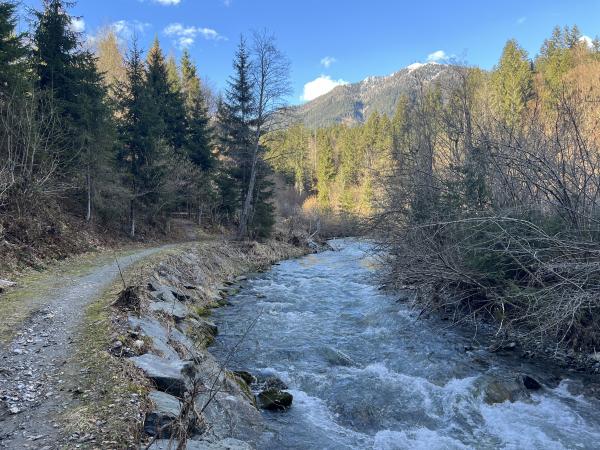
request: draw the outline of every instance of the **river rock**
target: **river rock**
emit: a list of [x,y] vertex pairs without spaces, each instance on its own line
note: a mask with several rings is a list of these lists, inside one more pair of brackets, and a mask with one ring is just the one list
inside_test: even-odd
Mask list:
[[234,371],[233,373],[240,378],[247,384],[250,385],[257,382],[257,378],[250,373],[246,371]]
[[154,406],[151,412],[146,415],[144,426],[144,432],[150,436],[167,439],[172,436],[174,429],[173,425],[179,417],[181,412],[181,405],[179,399],[166,393],[158,391],[151,391],[148,398],[153,402]]
[[258,375],[256,381],[260,388],[260,389],[265,390],[271,389],[284,390],[289,389],[286,383],[280,379],[274,376],[268,375],[270,376]]
[[541,383],[532,377],[528,375],[521,375],[521,380],[526,389],[534,391],[539,390],[543,387],[542,386]]
[[190,377],[194,376],[195,369],[193,363],[189,361],[180,361],[182,360],[173,361],[150,354],[146,354],[141,356],[130,358],[130,361],[144,372],[146,376],[154,382],[159,390],[178,397],[182,397],[188,388],[190,381]]
[[290,393],[274,388],[270,388],[260,392],[257,398],[259,406],[262,409],[277,411],[282,411],[288,409],[292,405],[293,397]]
[[331,347],[325,347],[322,349],[322,353],[325,359],[333,366],[351,366],[355,364],[351,357],[343,352],[338,350]]
[[501,380],[497,379],[488,382],[484,388],[484,400],[487,404],[491,405],[507,401],[514,402],[529,399],[529,395],[522,384],[515,380]]

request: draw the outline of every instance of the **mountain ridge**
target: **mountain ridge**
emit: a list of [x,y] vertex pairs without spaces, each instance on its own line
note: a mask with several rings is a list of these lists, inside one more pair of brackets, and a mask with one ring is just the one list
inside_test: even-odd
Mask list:
[[411,96],[414,92],[419,80],[429,83],[448,73],[451,66],[432,62],[427,63],[415,63],[401,69],[387,76],[370,76],[359,82],[342,85],[336,87],[327,93],[308,102],[291,108],[296,123],[301,123],[310,128],[316,128],[341,123],[352,124],[363,123],[373,111],[390,116],[394,114],[398,100],[405,95]]

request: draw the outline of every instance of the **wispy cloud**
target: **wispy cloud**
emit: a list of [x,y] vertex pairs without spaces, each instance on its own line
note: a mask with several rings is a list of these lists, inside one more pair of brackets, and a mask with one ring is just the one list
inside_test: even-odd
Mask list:
[[151,27],[151,23],[142,22],[135,20],[131,21],[125,20],[120,20],[111,24],[110,26],[114,31],[117,36],[121,39],[127,41],[131,40],[136,34],[144,34],[147,29]]
[[[150,0],[154,3],[160,4],[166,6],[172,6],[177,5],[181,3],[181,0]],[[146,0],[139,0],[140,2],[144,2]]]
[[231,6],[232,2],[232,0],[223,0],[223,4],[227,7]]
[[427,61],[432,62],[444,61],[448,59],[449,58],[445,51],[441,50],[438,50],[434,52],[429,54],[427,58]]
[[347,84],[349,83],[342,79],[334,80],[330,76],[322,75],[321,76],[305,84],[301,100],[310,101],[329,92],[338,86]]
[[192,26],[185,26],[180,23],[172,23],[165,28],[164,31],[165,35],[169,36],[174,38],[177,45],[182,48],[188,47],[194,44],[197,37],[201,37],[207,40],[212,40],[216,41],[223,40],[227,40],[227,38],[221,35],[214,29],[204,27],[204,28]]
[[333,64],[337,62],[337,59],[333,57],[329,56],[325,56],[327,57],[322,58],[320,62],[323,67],[328,68]]
[[519,25],[521,25],[525,23],[527,19],[527,17],[523,16],[521,17],[519,17],[516,22]]

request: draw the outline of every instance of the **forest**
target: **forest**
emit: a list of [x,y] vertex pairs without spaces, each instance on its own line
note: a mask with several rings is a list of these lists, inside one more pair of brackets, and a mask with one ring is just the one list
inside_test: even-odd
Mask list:
[[287,89],[287,61],[276,47],[274,38],[265,31],[240,40],[227,90],[218,98],[200,80],[197,67],[186,50],[179,61],[165,54],[157,37],[147,53],[135,41],[123,42],[109,26],[92,40],[73,30],[68,1],[47,0],[42,10],[32,12],[33,27],[26,33],[16,34],[16,5],[12,2],[0,3],[0,113],[2,130],[0,136],[0,231],[8,245],[7,250],[16,254],[45,240],[48,228],[66,240],[66,229],[73,218],[84,222],[82,226],[110,233],[127,233],[131,238],[165,232],[172,214],[177,213],[205,225],[222,225],[237,228],[240,237],[265,237],[271,232],[274,221],[269,167],[262,160],[261,137],[269,129],[266,125]]
[[600,193],[598,124],[599,116],[600,42],[584,39],[576,26],[555,29],[534,58],[514,40],[508,41],[494,69],[488,72],[465,64],[449,64],[446,76],[432,82],[417,79],[417,90],[400,101],[392,118],[374,111],[362,126],[339,125],[311,130],[299,125],[277,134],[268,147],[274,166],[308,196],[304,208],[363,217],[366,227],[377,234],[383,248],[391,255],[389,280],[395,287],[416,286],[419,307],[426,311],[441,311],[458,321],[486,319],[498,324],[500,334],[518,328],[533,345],[551,342],[580,350],[594,350],[600,341],[597,297],[600,274],[597,262],[600,249],[599,220]]

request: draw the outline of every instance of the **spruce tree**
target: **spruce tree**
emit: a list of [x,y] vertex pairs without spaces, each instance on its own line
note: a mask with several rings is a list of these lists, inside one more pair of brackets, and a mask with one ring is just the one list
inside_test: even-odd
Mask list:
[[186,108],[186,119],[187,125],[185,146],[187,155],[193,164],[203,171],[209,170],[214,165],[214,159],[212,153],[213,130],[210,124],[210,120],[204,94],[201,88],[201,83],[187,50],[182,57],[182,78],[181,83],[183,90],[182,94]]
[[224,153],[233,163],[231,167],[232,177],[237,180],[239,192],[239,200],[243,199],[250,176],[252,135],[251,129],[254,107],[250,68],[250,59],[244,38],[241,37],[234,59],[234,74],[228,82],[228,87],[226,91],[225,104],[222,111],[221,124],[223,132]]
[[15,33],[17,19],[15,16],[16,5],[8,1],[2,1],[0,4],[0,92],[12,94],[16,90],[17,90],[24,80],[26,71],[25,58],[28,52],[26,47],[23,42],[24,35]]
[[157,198],[163,178],[161,137],[163,130],[159,109],[154,96],[155,92],[149,81],[142,58],[142,54],[135,42],[126,60],[126,82],[121,85],[119,91],[120,105],[120,113],[119,131],[121,142],[121,149],[119,153],[119,160],[122,166],[131,190],[130,205],[130,234],[133,238],[136,233],[137,215],[139,207]]
[[515,40],[509,40],[506,44],[499,62],[492,74],[492,81],[494,106],[500,114],[503,119],[510,125],[516,124],[520,119],[521,114],[532,92],[533,80],[533,74],[531,70],[526,51],[520,47]]
[[161,129],[161,135],[169,146],[176,151],[180,151],[185,143],[185,112],[182,97],[177,85],[172,85],[169,80],[169,72],[158,38],[155,38],[153,45],[148,54],[147,61],[147,82],[150,93],[159,111],[159,123],[157,124]]

